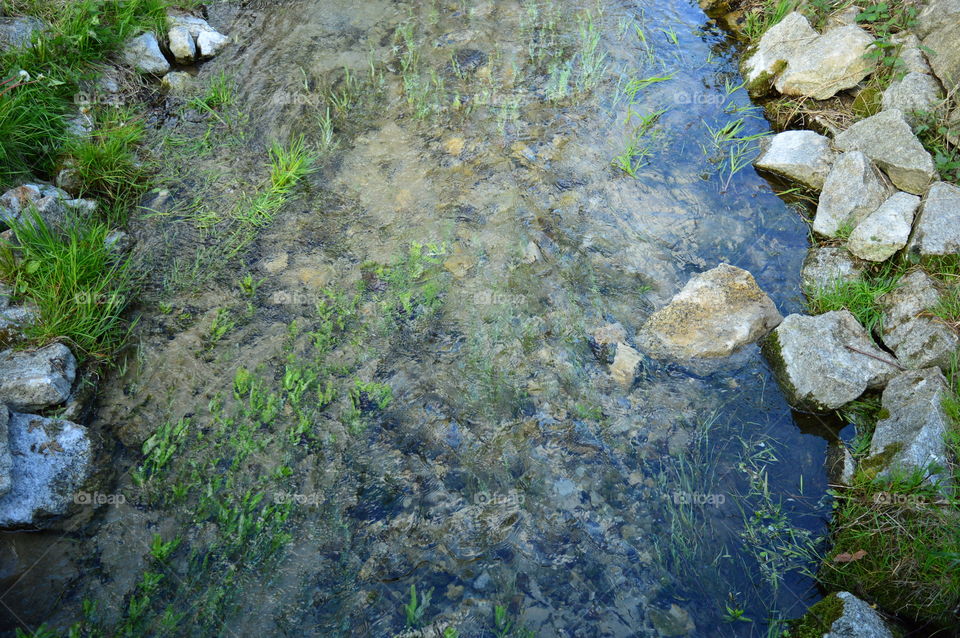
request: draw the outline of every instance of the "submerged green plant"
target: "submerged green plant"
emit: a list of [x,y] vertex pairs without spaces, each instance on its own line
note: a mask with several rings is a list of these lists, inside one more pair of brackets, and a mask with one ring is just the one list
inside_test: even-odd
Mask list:
[[639,117],[632,109],[627,119],[628,124],[632,117],[636,116],[639,120],[639,124],[633,127],[627,138],[624,150],[612,160],[613,165],[632,177],[636,177],[639,170],[653,154],[653,144],[660,135],[654,128],[660,117],[665,113],[666,109],[659,110]]
[[426,590],[419,598],[415,583],[411,584],[409,592],[410,596],[409,601],[403,608],[405,612],[406,626],[413,628],[421,625],[427,608],[431,601],[433,589]]

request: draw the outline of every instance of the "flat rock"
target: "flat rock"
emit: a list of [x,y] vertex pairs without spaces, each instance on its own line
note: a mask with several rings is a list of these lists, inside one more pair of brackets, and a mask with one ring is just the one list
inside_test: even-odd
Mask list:
[[797,12],[791,12],[762,36],[754,53],[746,59],[743,65],[743,74],[751,95],[761,96],[769,92],[774,80],[785,68],[788,60],[795,56],[820,36],[811,26],[806,17]]
[[92,448],[86,428],[71,422],[14,412],[9,415],[9,444],[13,459],[12,484],[9,492],[0,498],[0,528],[11,529],[48,526],[50,517],[65,515],[75,501],[75,496],[92,474]]
[[822,189],[836,155],[831,148],[829,139],[812,131],[787,131],[762,141],[762,152],[754,163],[756,167],[799,183],[807,187],[818,191]]
[[845,152],[835,161],[822,189],[812,227],[815,233],[828,237],[837,237],[844,229],[851,230],[863,219],[878,208],[894,192],[884,177],[864,153],[857,151]]
[[693,359],[727,357],[745,345],[757,341],[780,323],[782,317],[771,300],[759,287],[749,272],[727,264],[721,264],[715,268],[694,276],[668,304],[650,316],[637,335],[637,344],[651,356],[682,361]]
[[140,73],[161,75],[170,70],[170,64],[161,52],[157,38],[153,33],[145,33],[141,35],[131,39],[124,45],[121,55],[123,61],[131,66]]
[[852,281],[858,279],[866,268],[865,263],[853,257],[845,247],[837,246],[812,246],[809,251],[804,261],[801,272],[801,286],[804,291],[814,291],[834,286],[838,282]]
[[908,245],[909,252],[923,256],[960,254],[960,188],[945,182],[937,182],[931,186],[923,198],[914,231]]
[[955,15],[948,23],[932,31],[922,39],[923,46],[936,53],[928,55],[929,64],[937,78],[942,82],[948,93],[953,92],[960,83],[960,43],[957,39],[957,34],[960,30],[960,16]]
[[934,280],[922,270],[915,270],[904,276],[895,289],[880,297],[878,301],[882,314],[882,341],[892,351],[903,366],[912,369],[918,369],[936,366],[949,371],[960,343],[960,339],[952,328],[927,312],[941,300],[941,294]]
[[776,89],[783,95],[810,97],[819,100],[831,98],[838,92],[856,86],[875,69],[876,61],[864,56],[875,39],[859,26],[850,25],[832,29],[792,53],[783,72],[775,82]]
[[892,355],[877,349],[863,327],[848,310],[826,312],[818,316],[790,315],[762,342],[762,348],[790,404],[798,409],[819,412],[835,410],[858,398],[868,389],[880,389],[899,371],[896,366],[880,360],[893,361]]
[[913,132],[902,112],[896,109],[882,111],[875,115],[855,123],[834,139],[834,144],[837,149],[843,151],[861,151],[877,164],[890,178],[894,185],[904,191],[918,195],[923,195],[928,185],[938,177],[933,159]]
[[187,26],[180,25],[171,27],[168,32],[168,40],[170,52],[173,54],[176,61],[181,64],[189,64],[194,61],[197,53],[197,49],[194,37]]
[[44,30],[45,24],[41,20],[31,17],[0,17],[0,51],[30,45],[34,34]]
[[10,491],[12,484],[12,478],[13,460],[10,449],[8,428],[9,422],[9,409],[4,405],[0,403],[0,498]]
[[848,248],[852,254],[862,259],[875,262],[881,262],[887,259],[906,246],[910,235],[915,214],[920,205],[921,197],[899,191],[886,200],[877,210],[870,214],[858,224],[849,237]]
[[15,410],[23,411],[44,409],[63,403],[69,396],[76,374],[76,359],[65,345],[57,343],[32,351],[6,350],[0,354],[0,402],[5,403]]
[[905,372],[890,381],[882,395],[882,407],[890,415],[878,421],[871,442],[870,453],[867,462],[872,464],[870,458],[880,466],[880,475],[888,474],[892,470],[907,471],[918,470],[925,471],[932,463],[946,468],[948,460],[945,440],[949,419],[942,405],[942,399],[950,392],[946,379],[939,368],[926,369]]
[[940,85],[935,78],[920,72],[909,72],[902,79],[894,80],[884,92],[882,98],[882,110],[894,109],[903,112],[905,120],[914,128],[918,122],[916,111],[931,112],[942,102]]

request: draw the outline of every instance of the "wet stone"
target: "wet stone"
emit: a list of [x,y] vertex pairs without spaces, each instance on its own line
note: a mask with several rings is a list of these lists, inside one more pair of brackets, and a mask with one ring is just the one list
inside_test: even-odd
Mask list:
[[488,58],[487,54],[476,49],[468,48],[460,48],[454,53],[453,60],[456,69],[463,73],[470,73],[474,72],[487,63]]
[[0,498],[0,528],[47,527],[51,518],[66,514],[76,500],[76,496],[93,472],[91,445],[86,428],[74,423],[27,414],[11,413],[9,421],[9,444],[13,459],[11,488],[7,494]]

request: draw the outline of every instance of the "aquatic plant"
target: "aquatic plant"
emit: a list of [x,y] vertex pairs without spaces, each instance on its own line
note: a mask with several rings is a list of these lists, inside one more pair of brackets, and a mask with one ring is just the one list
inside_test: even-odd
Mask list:
[[636,178],[638,169],[645,165],[653,153],[653,144],[660,135],[654,128],[660,117],[666,112],[665,108],[643,115],[639,115],[631,109],[627,118],[627,123],[636,116],[640,123],[633,127],[626,137],[624,150],[612,159],[613,165],[632,177]]

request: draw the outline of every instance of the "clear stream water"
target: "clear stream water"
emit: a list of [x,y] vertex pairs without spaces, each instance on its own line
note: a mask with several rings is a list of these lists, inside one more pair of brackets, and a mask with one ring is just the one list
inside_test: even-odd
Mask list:
[[[802,309],[798,272],[807,248],[806,224],[750,166],[732,175],[720,162],[734,143],[714,145],[713,132],[742,119],[741,138],[769,129],[741,89],[732,42],[690,1],[433,2],[306,0],[214,4],[209,19],[236,40],[227,52],[198,71],[204,84],[227,72],[236,98],[216,116],[170,107],[153,118],[156,151],[174,165],[133,231],[149,278],[134,346],[122,369],[108,379],[89,424],[104,447],[102,494],[123,494],[125,503],[88,509],[61,530],[8,537],[21,562],[36,565],[5,588],[6,626],[68,625],[83,618],[83,601],[97,601],[89,623],[129,635],[336,636],[442,635],[450,627],[461,636],[763,636],[776,618],[796,617],[818,598],[806,561],[787,549],[823,534],[827,518],[825,451],[834,430],[790,411],[758,351],[705,376],[648,360],[633,387],[620,386],[588,347],[587,334],[607,322],[620,322],[630,335],[694,274],[724,261],[749,270],[785,315]],[[233,262],[223,252],[237,223],[228,216],[265,182],[268,144],[302,134],[318,146],[330,90],[352,95],[332,129],[336,146],[270,222],[255,226]],[[638,142],[636,178],[610,165],[644,117],[663,110]],[[180,422],[165,462],[143,461],[142,441]],[[180,543],[162,562],[148,557],[154,535]],[[430,601],[410,624],[405,617],[412,584]],[[357,381],[389,385],[391,400],[378,406],[373,385],[349,395]],[[302,370],[320,371],[299,400],[291,395]],[[248,272],[259,285],[254,292],[239,283]],[[250,399],[249,370],[263,400]],[[354,307],[350,300],[361,281],[365,290]],[[326,379],[337,393],[321,399]],[[410,245],[429,246],[410,258]]]

